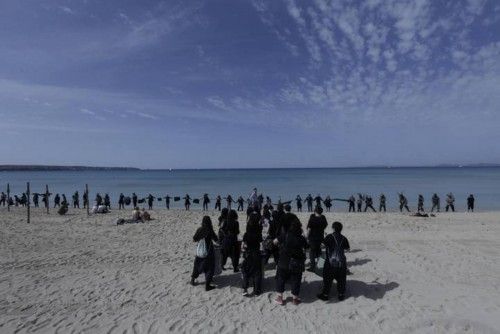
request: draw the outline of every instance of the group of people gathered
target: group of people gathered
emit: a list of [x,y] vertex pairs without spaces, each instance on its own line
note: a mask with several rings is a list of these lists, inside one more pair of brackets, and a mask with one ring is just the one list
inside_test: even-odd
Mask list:
[[[376,212],[373,199],[370,195],[358,193],[357,197],[353,195],[346,199],[340,198],[331,198],[328,194],[324,199],[319,193],[315,196],[308,194],[304,199],[298,194],[294,200],[297,212],[302,212],[304,203],[307,208],[307,212],[312,212],[314,207],[324,206],[326,212],[331,212],[334,201],[348,202],[348,212],[365,212],[370,210]],[[190,210],[192,204],[202,204],[202,211],[208,211],[212,200],[206,192],[201,198],[192,198],[188,193],[184,196],[156,196],[149,194],[143,198],[139,198],[135,192],[130,197],[120,193],[118,199],[118,209],[124,209],[126,205],[131,205],[135,208],[140,204],[145,203],[151,211],[155,201],[165,201],[165,208],[170,209],[171,200],[176,202],[183,200],[185,210]],[[261,207],[265,206],[289,205],[294,201],[289,201],[273,203],[270,197],[259,194],[254,190],[247,200],[240,195],[236,200],[229,194],[225,197],[218,195],[213,199],[215,201],[214,210],[221,211],[223,207],[231,210],[236,203],[236,211],[244,211],[246,203],[248,208],[253,201]],[[6,193],[0,192],[0,205],[23,206],[28,205],[28,197],[26,193],[7,198]],[[45,207],[48,207],[51,193],[32,193],[33,207],[39,207],[40,198]],[[103,196],[97,192],[94,203],[96,207],[104,206],[107,210],[111,209],[111,198],[107,193]],[[56,193],[53,199],[53,208],[70,207],[65,194],[60,195]],[[435,192],[431,199],[431,212],[440,212],[441,204],[440,198]],[[445,200],[446,202],[445,211],[455,211],[455,198],[452,193],[448,193]],[[400,211],[410,211],[407,197],[402,193],[398,193]],[[387,212],[387,200],[385,194],[380,194],[379,199],[378,212]],[[424,196],[419,193],[417,201],[417,213],[424,212]],[[77,190],[72,196],[72,208],[80,208],[80,196]],[[467,211],[474,211],[475,201],[474,195],[470,194],[467,198]],[[82,197],[84,209],[89,205],[89,196],[85,191]]]
[[[262,284],[264,273],[264,268],[272,258],[276,265],[275,288],[277,294],[275,302],[283,306],[286,300],[283,296],[286,284],[291,284],[292,303],[297,305],[301,302],[300,293],[303,272],[306,270],[306,253],[309,249],[309,265],[307,270],[318,272],[317,259],[325,260],[321,274],[323,278],[323,288],[318,293],[318,298],[327,301],[334,279],[337,283],[337,296],[339,300],[345,299],[347,263],[344,251],[349,249],[349,242],[342,234],[342,225],[339,221],[332,224],[332,232],[325,235],[328,225],[321,206],[317,206],[308,221],[306,234],[304,233],[301,222],[297,216],[292,213],[290,204],[279,204],[275,207],[266,204],[261,207],[257,201],[249,204],[244,232],[239,242],[240,226],[238,213],[235,209],[223,208],[217,223],[218,232],[216,234],[211,218],[205,215],[193,238],[197,244],[193,270],[190,283],[195,287],[198,276],[204,272],[206,292],[214,289],[213,278],[219,269],[224,270],[228,259],[231,259],[233,273],[241,272],[242,277],[241,284],[244,296],[257,296],[263,292]],[[322,244],[326,248],[323,255]],[[252,294],[247,290],[252,286]]]

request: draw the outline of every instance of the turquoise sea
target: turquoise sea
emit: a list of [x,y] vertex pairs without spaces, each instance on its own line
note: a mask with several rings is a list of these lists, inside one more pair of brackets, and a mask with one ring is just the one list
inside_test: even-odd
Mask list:
[[[385,193],[389,210],[397,209],[397,193],[403,191],[408,198],[411,210],[415,209],[418,194],[424,194],[426,209],[430,204],[430,198],[434,192],[439,194],[443,205],[446,193],[453,192],[456,198],[456,207],[462,211],[466,208],[466,197],[471,193],[476,196],[476,209],[481,210],[500,210],[500,167],[471,168],[467,167],[461,168],[342,168],[320,169],[257,169],[201,170],[97,171],[4,172],[0,172],[0,191],[5,191],[9,182],[12,195],[22,193],[26,188],[26,181],[31,183],[32,192],[43,192],[47,183],[52,193],[65,193],[69,200],[76,189],[82,194],[86,183],[88,183],[92,200],[97,192],[108,193],[115,204],[120,191],[127,195],[136,192],[140,198],[150,193],[156,196],[182,196],[187,193],[194,199],[207,192],[213,199],[218,193],[223,197],[230,193],[234,198],[241,195],[247,198],[253,187],[257,187],[259,192],[271,197],[274,202],[292,200],[299,194],[304,198],[308,194],[346,198],[355,193],[371,194],[377,207],[380,193]],[[347,205],[343,202],[334,202],[334,210],[345,211]],[[181,206],[181,202],[172,202],[172,206]],[[193,209],[199,208],[199,205],[194,205]],[[164,205],[163,201],[156,205]]]

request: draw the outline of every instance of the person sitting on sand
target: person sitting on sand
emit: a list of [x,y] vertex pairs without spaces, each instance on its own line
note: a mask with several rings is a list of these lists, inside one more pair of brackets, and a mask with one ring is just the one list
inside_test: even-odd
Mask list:
[[261,292],[262,280],[262,259],[260,249],[260,244],[262,241],[262,230],[260,224],[260,217],[256,214],[251,214],[247,223],[246,232],[243,236],[242,248],[243,252],[242,274],[243,278],[243,296],[250,296],[247,290],[250,284],[250,281],[253,281],[253,294],[258,296]]
[[190,284],[194,286],[196,285],[196,280],[202,272],[205,274],[205,290],[210,291],[216,287],[211,284],[213,278],[215,267],[215,255],[213,241],[219,241],[213,229],[212,222],[209,216],[204,216],[202,220],[202,225],[196,232],[193,238],[193,241],[198,243]]
[[141,212],[139,208],[137,207],[135,207],[132,214],[132,220],[138,221],[142,221],[141,214]]
[[322,300],[328,301],[330,292],[333,281],[335,279],[337,283],[337,288],[338,298],[341,302],[345,297],[345,293],[347,269],[347,263],[344,250],[349,250],[350,246],[348,240],[341,233],[343,227],[340,222],[334,222],[332,225],[334,232],[326,236],[323,243],[326,245],[326,257],[323,272],[323,285],[322,292],[317,297]]
[[152,220],[152,219],[148,211],[146,211],[143,207],[142,210],[140,214],[140,217],[142,220],[144,222]]
[[301,301],[299,297],[302,277],[305,267],[305,258],[306,260],[305,250],[308,246],[305,238],[303,235],[301,222],[296,216],[291,223],[289,230],[285,233],[281,234],[278,238],[274,240],[274,243],[280,247],[279,261],[278,263],[276,275],[276,289],[278,294],[275,300],[276,303],[280,305],[284,305],[283,293],[284,293],[286,283],[291,283],[291,291],[293,298],[293,304],[298,305]]

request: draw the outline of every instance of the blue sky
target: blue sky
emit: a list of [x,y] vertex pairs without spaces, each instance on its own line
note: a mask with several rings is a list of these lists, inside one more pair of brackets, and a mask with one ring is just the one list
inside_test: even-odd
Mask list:
[[2,0],[0,9],[0,163],[73,164],[155,168],[308,167],[387,165],[427,165],[448,163],[500,162],[500,2],[492,0],[414,1],[376,0],[355,1],[299,0],[158,1],[94,0]]

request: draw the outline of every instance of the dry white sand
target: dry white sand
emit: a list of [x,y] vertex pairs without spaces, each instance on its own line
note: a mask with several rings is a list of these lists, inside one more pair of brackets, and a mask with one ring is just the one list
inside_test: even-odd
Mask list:
[[[348,276],[348,298],[340,303],[334,296],[328,304],[315,298],[321,286],[321,278],[307,271],[302,286],[303,304],[279,306],[274,303],[274,270],[266,270],[265,291],[260,297],[246,298],[241,295],[240,275],[227,272],[216,278],[217,289],[206,293],[202,285],[195,287],[188,286],[195,247],[191,239],[201,220],[202,212],[193,212],[156,210],[152,212],[156,220],[146,224],[115,226],[113,221],[131,211],[86,217],[83,211],[71,211],[67,216],[45,215],[41,209],[34,212],[31,225],[25,224],[24,210],[16,209],[10,213],[0,208],[0,333],[48,332],[129,333],[198,332],[215,333],[241,332],[400,333],[500,333],[500,213],[443,213],[434,218],[416,218],[401,214],[327,214],[328,221],[339,220],[344,223],[344,233],[350,240],[352,252],[347,254],[352,275]],[[307,214],[301,214],[300,218],[305,224]]]

